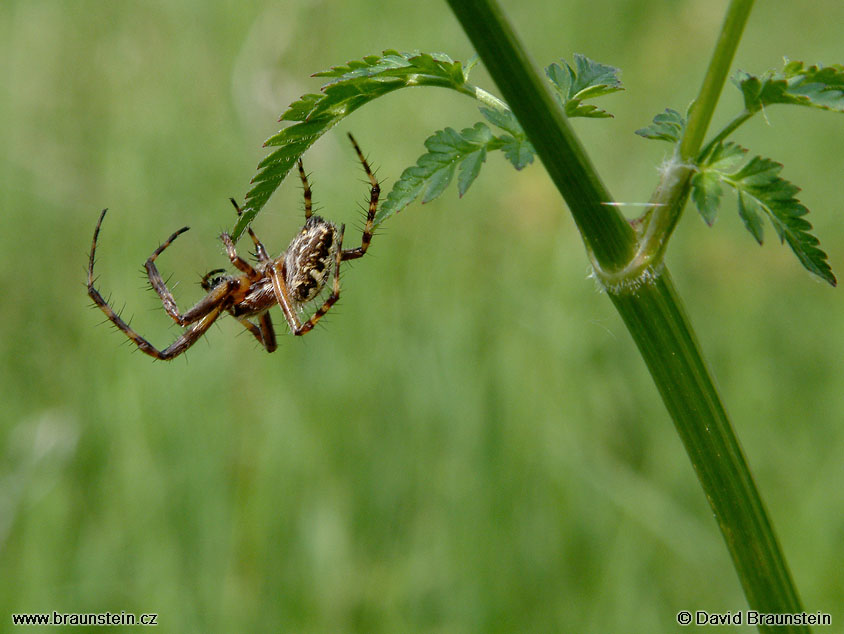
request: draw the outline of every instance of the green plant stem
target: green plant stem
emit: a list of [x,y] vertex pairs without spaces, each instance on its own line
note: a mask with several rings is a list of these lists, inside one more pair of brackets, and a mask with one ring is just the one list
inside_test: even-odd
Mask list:
[[689,117],[680,146],[680,161],[685,162],[694,161],[701,146],[728,74],[745,25],[755,0],[731,0],[717,43],[698,96],[690,110]]
[[[700,352],[695,336],[667,270],[652,284],[643,285],[635,294],[610,295],[612,300],[638,347],[677,429],[718,523],[751,608],[765,613],[800,613],[802,607],[779,545],[742,451]],[[760,628],[761,631],[792,632],[809,632],[808,628]]]
[[475,99],[486,106],[500,111],[509,112],[510,110],[508,105],[490,93],[466,81],[460,88],[459,91]]
[[[763,504],[667,270],[659,265],[636,278],[636,283],[608,289],[613,302],[642,354],[691,460],[724,537],[751,608],[762,612],[793,613],[803,611]],[[447,0],[524,130],[571,210],[594,262],[608,272],[623,267],[635,250],[636,235],[616,210],[603,204],[610,197],[535,68],[495,0]],[[709,106],[700,105],[695,125],[702,140],[710,116]],[[702,89],[707,104],[718,96],[712,71]],[[740,0],[732,4],[727,20],[739,21],[741,7],[749,11],[749,2]],[[808,632],[807,627],[780,627],[776,632]],[[721,53],[717,67],[730,63]],[[688,148],[698,148],[701,141],[689,141]],[[731,37],[737,38],[741,31],[730,27]]]
[[[733,0],[729,6],[718,40],[698,95],[689,111],[688,119],[677,153],[663,168],[662,177],[651,200],[655,205],[644,221],[644,231],[631,264],[622,271],[615,272],[615,277],[627,275],[629,269],[641,268],[645,265],[656,266],[662,261],[670,238],[686,205],[690,188],[689,182],[694,172],[701,146],[727,77],[754,0]],[[738,117],[722,133],[721,140],[747,119]],[[717,136],[713,143],[719,141]]]
[[753,116],[754,112],[746,110],[736,117],[715,136],[707,144],[698,154],[697,160],[699,161],[704,157],[719,143],[728,137],[733,132],[745,122]]

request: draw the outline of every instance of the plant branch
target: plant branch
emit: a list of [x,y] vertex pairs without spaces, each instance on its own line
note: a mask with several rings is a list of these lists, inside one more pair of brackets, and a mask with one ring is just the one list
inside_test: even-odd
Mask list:
[[459,92],[467,95],[475,99],[481,103],[487,106],[500,111],[509,112],[510,110],[509,106],[501,100],[492,94],[475,85],[466,82],[459,88]]
[[741,114],[736,117],[719,132],[714,138],[710,140],[702,150],[698,154],[697,159],[698,163],[703,157],[707,156],[716,145],[725,139],[746,121],[752,117],[755,113],[745,109]]
[[745,25],[755,0],[731,0],[716,46],[697,98],[691,108],[683,137],[680,143],[679,157],[681,162],[693,162],[701,146],[728,74]]
[[[699,93],[690,110],[687,122],[675,156],[663,167],[661,179],[651,199],[654,206],[643,222],[644,228],[636,253],[630,264],[622,271],[613,272],[609,277],[622,279],[646,265],[657,267],[662,262],[667,246],[688,199],[690,179],[695,170],[695,162],[728,74],[754,0],[733,0],[730,5]],[[738,117],[706,149],[731,132],[747,119]]]
[[[659,265],[646,267],[634,281],[607,290],[638,347],[680,435],[705,494],[713,510],[751,607],[762,612],[795,613],[803,610],[759,494],[667,270]],[[627,266],[636,248],[636,235],[618,211],[604,203],[610,202],[608,193],[513,30],[495,0],[447,0],[452,9],[526,133],[570,209],[595,264],[610,272]],[[750,6],[750,0],[734,0],[694,113],[692,135],[684,139],[681,164],[694,160],[703,138]],[[672,211],[684,199],[688,174],[654,194]],[[776,628],[777,632],[808,632],[808,627]],[[674,220],[668,215],[668,230]]]

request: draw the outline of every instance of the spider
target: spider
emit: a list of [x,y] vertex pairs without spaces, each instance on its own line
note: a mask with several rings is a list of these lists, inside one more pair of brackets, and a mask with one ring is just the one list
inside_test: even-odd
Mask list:
[[[120,330],[145,354],[160,360],[170,360],[185,352],[204,335],[217,318],[227,312],[246,328],[268,352],[276,351],[277,344],[269,309],[278,304],[292,333],[298,336],[308,333],[339,299],[340,291],[339,275],[341,262],[359,258],[366,254],[373,234],[373,225],[380,194],[380,187],[354,137],[348,134],[353,146],[371,184],[369,206],[360,247],[343,250],[344,225],[338,226],[312,213],[312,193],[300,158],[298,170],[304,188],[305,224],[283,253],[273,260],[250,227],[248,233],[255,247],[256,267],[239,257],[229,233],[223,232],[220,237],[230,261],[242,274],[237,276],[226,274],[224,269],[216,269],[206,274],[200,282],[207,295],[185,313],[180,313],[174,297],[156,268],[155,260],[177,237],[190,228],[184,227],[173,233],[145,262],[145,268],[152,287],[160,297],[164,309],[172,319],[186,330],[167,348],[160,350],[131,328],[109,304],[94,286],[95,280],[93,271],[98,237],[107,209],[102,211],[94,231],[87,273],[88,295],[114,325]],[[299,315],[305,305],[320,294],[334,269],[331,293],[324,302],[306,321],[302,322]],[[239,217],[243,212],[235,201],[230,199]]]

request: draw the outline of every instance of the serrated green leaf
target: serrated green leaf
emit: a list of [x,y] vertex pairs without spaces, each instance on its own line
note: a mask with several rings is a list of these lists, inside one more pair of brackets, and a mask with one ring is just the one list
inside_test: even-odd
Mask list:
[[783,165],[770,159],[757,156],[740,165],[741,159],[747,150],[733,143],[718,143],[692,180],[692,196],[701,212],[712,214],[713,202],[718,203],[713,180],[728,185],[737,191],[739,215],[746,227],[761,245],[763,237],[762,214],[768,217],[781,241],[788,244],[806,269],[834,286],[836,279],[829,265],[826,253],[820,249],[818,239],[810,233],[812,226],[804,217],[809,210],[796,199],[799,188],[779,176]]
[[786,185],[789,192],[789,198],[794,194],[798,192],[799,188],[781,179],[777,179],[777,175],[783,168],[782,164],[766,158],[755,156],[737,171],[731,175],[733,179],[742,183],[743,187],[749,189],[758,189],[770,193],[772,186],[781,183]]
[[710,153],[702,159],[701,169],[709,169],[723,173],[728,173],[736,169],[743,161],[747,150],[735,143],[731,142],[716,144]]
[[478,55],[474,55],[469,58],[463,67],[463,75],[464,81],[468,81],[471,72],[478,63],[479,63],[480,59]]
[[409,167],[403,172],[383,203],[376,218],[376,224],[380,224],[383,220],[404,208],[421,195],[423,203],[431,201],[442,193],[452,180],[456,169],[459,163],[458,190],[460,196],[464,195],[477,176],[489,148],[494,149],[500,145],[486,124],[478,122],[471,128],[465,128],[459,132],[451,128],[438,131],[424,142],[428,151],[418,159],[416,165]]
[[501,147],[506,157],[517,170],[521,170],[532,162],[536,153],[532,144],[525,138],[516,138],[509,135],[502,135],[499,139],[501,143]]
[[614,67],[596,62],[583,55],[574,54],[575,68],[571,88],[575,98],[582,100],[623,90],[621,82],[618,78],[619,69]]
[[722,193],[721,183],[725,174],[729,174],[736,170],[744,158],[746,150],[734,143],[722,143],[714,146],[708,154],[703,157],[697,171],[691,179],[691,196],[694,203],[706,223],[711,226],[715,221],[720,205]]
[[455,173],[456,164],[454,162],[439,166],[430,173],[423,188],[422,197],[422,204],[426,203],[440,196],[450,183]]
[[708,171],[701,171],[694,174],[691,180],[692,189],[691,194],[692,200],[706,223],[710,226],[714,224],[720,205],[720,201],[723,191],[720,184],[721,179],[719,175]]
[[667,108],[664,112],[656,115],[653,119],[652,125],[636,130],[635,134],[649,139],[662,140],[672,143],[678,142],[682,136],[685,128],[686,120],[680,113],[672,109]]
[[805,66],[802,62],[787,60],[781,72],[770,71],[758,76],[741,71],[735,74],[732,80],[742,92],[747,112],[755,112],[768,105],[780,103],[800,105],[844,112],[844,66],[838,64],[825,67],[820,65]]
[[322,99],[322,95],[316,94],[305,94],[298,100],[289,106],[287,111],[280,116],[280,120],[299,121],[305,121],[313,110],[317,102]]
[[268,139],[265,146],[278,148],[262,160],[243,206],[243,213],[232,232],[233,239],[237,240],[284,179],[299,157],[321,136],[345,117],[364,104],[400,88],[427,85],[460,89],[465,82],[464,70],[461,64],[441,53],[404,53],[390,49],[379,55],[372,55],[315,74],[331,80],[321,88],[321,94],[306,94],[292,104],[279,120],[296,122]]
[[515,116],[511,111],[507,110],[493,109],[482,106],[478,109],[486,119],[494,125],[517,137],[525,137],[525,133]]
[[763,221],[761,213],[762,208],[760,204],[756,199],[746,195],[743,191],[739,190],[738,195],[738,209],[739,215],[748,230],[760,245],[763,243],[764,236],[763,231]]
[[618,78],[619,69],[596,62],[582,55],[575,54],[574,59],[575,65],[574,69],[565,60],[561,60],[562,65],[553,63],[546,68],[546,73],[567,116],[573,117],[607,118],[613,115],[593,105],[581,103],[584,101],[623,90],[622,84]]
[[506,157],[517,170],[521,170],[533,161],[535,154],[535,150],[512,112],[481,107],[479,109],[486,119],[498,127],[510,133],[498,137],[499,144]]
[[486,147],[482,147],[478,152],[474,152],[468,155],[460,164],[460,168],[458,178],[458,195],[462,197],[477,177],[486,158],[487,152]]

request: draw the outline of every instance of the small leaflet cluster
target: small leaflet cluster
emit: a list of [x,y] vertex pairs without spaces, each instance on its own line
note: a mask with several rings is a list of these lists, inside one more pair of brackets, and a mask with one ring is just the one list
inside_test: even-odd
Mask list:
[[618,68],[598,63],[580,54],[574,54],[574,68],[564,61],[562,66],[552,62],[546,69],[546,74],[554,87],[558,98],[568,117],[579,117],[602,118],[613,117],[609,113],[591,104],[583,104],[584,101],[616,92],[624,90],[618,76]]
[[383,204],[376,219],[376,224],[398,212],[421,196],[421,203],[427,203],[442,194],[458,171],[458,193],[462,198],[479,173],[489,151],[501,150],[516,169],[522,169],[533,161],[535,152],[518,122],[510,111],[481,107],[479,112],[491,123],[502,130],[503,134],[496,135],[485,122],[477,122],[471,127],[457,131],[449,127],[436,132],[425,141],[427,152],[418,159],[416,164],[404,170]]
[[[748,158],[748,150],[733,142],[726,141],[719,133],[715,142],[706,146],[696,160],[696,172],[691,181],[691,198],[705,222],[711,226],[715,221],[725,186],[733,190],[736,195],[738,213],[744,225],[758,243],[762,245],[764,218],[768,219],[780,240],[788,244],[806,269],[834,286],[837,282],[824,251],[819,248],[819,240],[811,233],[812,225],[804,218],[809,211],[796,197],[800,188],[779,176],[784,165],[759,155]],[[742,122],[772,104],[791,104],[844,112],[844,66],[836,65],[825,67],[786,60],[782,71],[771,71],[759,76],[739,71],[732,79],[744,98],[744,111],[736,120]],[[663,140],[676,145],[681,139],[686,119],[676,111],[668,109],[655,117],[652,124],[636,132],[645,138]]]
[[673,144],[679,142],[685,130],[686,121],[685,117],[675,110],[667,108],[664,112],[656,115],[653,120],[652,124],[635,132],[645,138],[657,140],[663,140]]
[[[405,170],[387,197],[376,219],[377,223],[398,212],[419,197],[426,203],[441,195],[458,172],[458,194],[462,197],[477,177],[489,151],[501,150],[509,162],[519,171],[534,160],[535,150],[512,112],[504,108],[493,108],[481,106],[479,110],[487,122],[504,132],[498,135],[484,122],[478,122],[472,127],[457,131],[451,128],[438,131],[424,142],[428,152],[420,157],[415,165]],[[563,60],[562,65],[554,63],[546,68],[546,73],[558,99],[569,117],[607,118],[613,115],[584,101],[622,90],[617,68],[597,63],[582,55],[576,55],[574,68]]]

